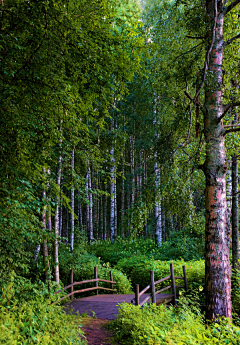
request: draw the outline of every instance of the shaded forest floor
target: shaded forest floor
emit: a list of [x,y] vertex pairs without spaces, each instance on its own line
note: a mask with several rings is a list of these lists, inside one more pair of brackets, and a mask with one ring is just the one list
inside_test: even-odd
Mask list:
[[111,321],[107,320],[108,319],[92,318],[83,318],[82,321],[83,326],[82,329],[86,337],[88,345],[118,345],[114,339],[114,335],[113,331],[109,330],[107,327]]

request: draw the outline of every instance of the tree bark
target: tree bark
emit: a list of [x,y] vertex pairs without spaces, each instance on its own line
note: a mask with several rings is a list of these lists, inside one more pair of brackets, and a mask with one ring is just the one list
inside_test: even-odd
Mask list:
[[111,242],[113,243],[115,239],[115,165],[114,152],[114,148],[112,147],[110,151],[111,162],[110,173],[110,180],[111,178],[110,185],[110,195],[111,193],[110,200],[110,234]]
[[122,164],[122,182],[121,199],[121,232],[123,238],[124,236],[124,220],[125,202],[125,150],[123,151]]
[[[47,241],[48,240],[44,239],[43,244],[43,262],[45,277],[46,281],[48,281],[51,279],[50,264],[49,265],[48,250]],[[43,208],[42,220],[44,233],[46,234],[46,215],[47,207],[46,204]],[[43,193],[43,200],[46,200],[46,190],[44,190]],[[44,168],[43,171],[44,176],[46,172]]]
[[89,163],[88,170],[88,183],[89,201],[89,235],[90,245],[93,241],[93,208],[92,191],[92,187],[91,170],[90,165]]
[[206,146],[206,157],[204,165],[204,171],[206,179],[205,201],[206,209],[206,236],[205,257],[206,301],[206,320],[214,320],[222,316],[232,318],[231,295],[231,269],[229,257],[230,239],[230,228],[226,198],[226,177],[227,163],[224,144],[224,131],[222,121],[220,118],[223,113],[222,96],[222,80],[223,70],[222,65],[224,45],[223,30],[224,19],[222,2],[220,3],[215,0],[206,0],[206,7],[211,24],[210,37],[212,37],[212,43],[207,54],[207,62],[208,68],[206,76],[205,90],[204,117],[204,131]]
[[160,169],[158,163],[155,163],[155,184],[156,188],[155,205],[155,234],[156,244],[159,246],[163,245],[162,244],[162,233],[161,214],[161,208],[160,189]]
[[74,191],[75,193],[74,186],[74,149],[72,150],[71,159],[72,176],[72,180],[71,197],[71,231],[70,244],[71,252],[73,252],[74,244],[74,225],[75,227],[74,220]]
[[239,200],[238,193],[238,159],[236,155],[235,154],[232,158],[232,211],[232,258],[233,268],[235,269],[239,269],[239,261],[238,263],[239,257],[239,209],[238,198]]
[[[59,216],[60,200],[60,196],[57,196],[56,204],[55,221],[55,239],[53,245],[54,268],[54,279],[58,285],[59,283],[59,266],[58,247],[59,247],[58,243],[58,239],[60,231],[60,221]],[[59,188],[59,192],[61,189],[61,167],[62,161],[61,152],[60,152],[58,166],[57,180],[57,184]],[[59,145],[60,150],[61,150],[61,142],[60,140]]]

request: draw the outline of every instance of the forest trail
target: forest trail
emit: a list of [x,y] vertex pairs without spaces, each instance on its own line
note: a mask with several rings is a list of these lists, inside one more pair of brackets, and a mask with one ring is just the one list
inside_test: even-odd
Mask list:
[[82,328],[86,337],[88,345],[117,345],[117,344],[113,339],[114,333],[106,327],[110,322],[110,321],[106,319],[94,318],[85,318],[87,319],[83,319],[83,328]]
[[[114,320],[118,312],[118,305],[125,302],[127,303],[131,303],[131,301],[134,297],[134,294],[99,294],[101,295],[96,295],[73,300],[73,301],[65,304],[66,311],[69,312],[79,313],[79,315],[86,313],[90,317],[94,315],[98,318],[110,320]],[[172,298],[172,294],[158,294],[156,297],[158,304],[169,302]],[[140,297],[140,303],[145,300],[145,298],[151,295],[146,293]]]

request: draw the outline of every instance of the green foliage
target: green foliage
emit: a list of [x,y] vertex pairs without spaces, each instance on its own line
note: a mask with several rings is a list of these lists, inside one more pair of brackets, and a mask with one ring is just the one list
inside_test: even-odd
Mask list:
[[178,260],[182,258],[186,261],[203,259],[204,253],[204,243],[201,231],[198,233],[191,226],[188,230],[184,230],[173,233],[167,241],[163,243],[161,247],[157,247],[154,240],[142,238],[130,238],[126,239],[118,238],[112,245],[110,241],[95,241],[92,245],[87,247],[87,250],[91,253],[93,253],[104,262],[108,262],[112,265],[115,265],[122,259],[130,260],[134,266],[134,263],[132,258],[134,254],[140,256],[142,255],[146,258],[164,261],[169,260]]
[[226,319],[222,319],[220,324],[215,324],[206,328],[199,311],[196,313],[197,308],[195,308],[195,314],[183,300],[181,307],[177,308],[172,307],[168,308],[163,305],[157,307],[154,303],[149,306],[144,306],[142,309],[137,306],[126,304],[120,305],[120,317],[114,323],[114,328],[116,332],[117,338],[122,344],[149,345],[160,345],[164,344],[179,345],[191,344],[194,345],[204,344],[208,345],[217,344],[232,344],[237,345],[239,342],[240,328],[234,326]]
[[5,285],[0,298],[0,342],[7,345],[22,344],[26,345],[39,344],[47,345],[54,344],[77,344],[81,345],[86,344],[81,328],[81,321],[79,317],[75,315],[66,315],[61,306],[52,305],[52,294],[47,285],[42,284],[37,286],[37,284],[32,284],[28,281],[12,277],[11,281]]
[[[61,279],[64,285],[65,286],[69,284],[70,270],[72,267],[74,274],[74,282],[85,280],[89,280],[94,278],[94,267],[97,267],[98,277],[103,279],[110,280],[110,271],[114,272],[113,273],[113,280],[117,282],[114,286],[118,293],[123,294],[133,293],[132,292],[131,284],[126,275],[119,270],[111,267],[108,263],[101,265],[100,260],[96,256],[85,251],[81,245],[76,244],[74,250],[73,254],[71,254],[69,248],[63,247],[60,251],[60,269]],[[99,286],[104,286],[109,288],[109,283],[99,282]]]

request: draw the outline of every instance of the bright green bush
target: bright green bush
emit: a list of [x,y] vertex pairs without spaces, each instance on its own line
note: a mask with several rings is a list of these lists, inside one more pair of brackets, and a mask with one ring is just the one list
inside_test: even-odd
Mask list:
[[[36,283],[31,287],[32,284],[21,278],[20,279],[12,278],[8,285],[3,289],[0,301],[0,344],[11,345],[17,344],[25,345],[40,344],[44,345],[53,344],[62,345],[69,344],[77,344],[81,345],[86,344],[81,329],[81,321],[79,317],[75,315],[69,315],[65,314],[61,307],[52,304],[52,296],[50,292],[47,297],[48,286],[43,284],[37,287]],[[25,299],[26,295],[29,298]]]
[[[186,269],[187,276],[188,282],[190,287],[195,287],[199,285],[203,285],[205,278],[205,265],[203,260],[197,261],[192,261],[184,262],[183,260],[173,261],[163,261],[150,259],[150,260],[143,256],[139,256],[135,255],[130,259],[124,259],[120,260],[116,267],[124,272],[126,272],[133,283],[138,284],[142,286],[147,286],[150,282],[150,271],[153,270],[154,271],[155,281],[170,275],[170,263],[173,263],[174,271],[175,276],[183,276],[182,266],[185,265]],[[177,281],[177,285],[182,285],[182,281]]]
[[121,317],[114,322],[114,328],[119,342],[124,345],[162,345],[166,344],[173,345],[183,345],[187,344],[192,345],[234,344],[235,345],[239,344],[240,334],[240,328],[234,326],[226,319],[221,321],[221,324],[216,324],[210,327],[206,327],[199,313],[193,313],[187,306],[178,308],[171,307],[167,308],[163,305],[158,307],[154,304],[141,308],[137,306],[126,304],[122,304],[119,309]]
[[[128,294],[132,292],[131,284],[126,275],[119,270],[115,268],[111,268],[109,264],[101,264],[99,259],[96,256],[85,251],[82,248],[75,245],[75,249],[73,255],[68,251],[61,251],[60,258],[60,276],[64,286],[69,285],[70,269],[73,269],[74,282],[85,280],[89,280],[94,278],[94,267],[97,267],[98,275],[99,278],[110,280],[110,271],[113,270],[113,278],[116,283],[113,287],[117,289],[117,293],[124,294]],[[98,282],[100,286],[110,287],[109,283]],[[91,286],[89,282],[88,287]]]

